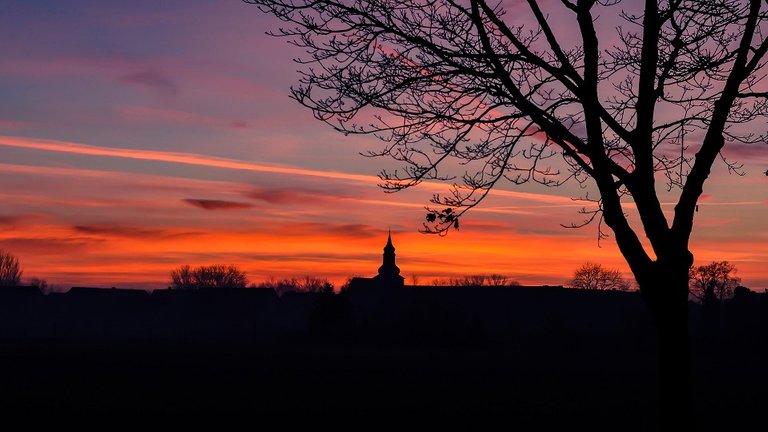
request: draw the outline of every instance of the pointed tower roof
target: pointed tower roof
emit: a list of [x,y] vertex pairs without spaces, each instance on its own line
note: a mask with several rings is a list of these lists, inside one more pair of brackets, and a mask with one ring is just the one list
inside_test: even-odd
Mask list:
[[399,277],[400,270],[395,262],[395,248],[392,242],[391,229],[389,229],[387,242],[383,250],[384,251],[382,264],[378,270],[379,277],[384,278],[388,278]]

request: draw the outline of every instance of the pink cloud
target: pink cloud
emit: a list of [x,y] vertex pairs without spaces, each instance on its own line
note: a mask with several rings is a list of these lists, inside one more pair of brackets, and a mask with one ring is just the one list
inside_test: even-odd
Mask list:
[[227,94],[228,96],[247,99],[271,97],[286,100],[285,93],[277,90],[255,78],[249,79],[238,76],[243,71],[232,65],[212,64],[191,58],[176,56],[133,57],[123,56],[85,56],[71,55],[65,56],[38,58],[20,58],[0,59],[0,76],[28,79],[45,79],[58,76],[83,77],[96,77],[109,82],[119,81],[127,84],[160,90],[177,92],[185,81],[191,88]]
[[717,227],[721,226],[735,223],[739,222],[739,219],[733,218],[717,218],[713,219],[707,219],[696,221],[695,224],[698,228],[711,227]]
[[338,172],[269,165],[245,162],[236,160],[189,153],[169,152],[121,148],[109,148],[56,140],[33,139],[18,137],[0,136],[0,146],[4,146],[76,154],[146,160],[228,169],[325,178],[349,180],[373,183],[379,183],[379,177]]
[[[190,153],[156,151],[124,148],[102,147],[57,140],[49,140],[7,136],[0,136],[0,146],[4,146],[85,155],[147,160],[217,168],[319,178],[343,180],[372,184],[380,184],[380,178],[373,176],[334,171],[329,171],[253,163],[237,160]],[[547,204],[569,207],[575,206],[574,201],[564,196],[506,190],[494,189],[490,196],[521,199]],[[422,182],[419,188],[434,191],[445,192],[447,185],[437,182]]]
[[768,146],[764,143],[751,144],[729,143],[723,148],[723,154],[728,158],[729,162],[763,164],[768,164]]
[[509,224],[499,222],[491,221],[487,221],[476,219],[468,219],[463,221],[461,225],[461,230],[468,230],[480,232],[500,232],[508,230],[512,228]]
[[27,128],[31,126],[31,123],[26,121],[16,120],[4,119],[0,119],[0,130],[15,130]]
[[148,123],[167,124],[173,124],[197,127],[208,127],[221,129],[244,128],[248,128],[248,123],[242,120],[235,120],[228,118],[201,114],[192,112],[155,108],[135,106],[121,106],[116,108],[119,114],[126,119],[135,121],[144,124]]
[[335,191],[329,192],[311,189],[293,188],[256,188],[243,194],[252,199],[274,205],[311,204],[325,203],[342,198],[347,198],[350,196],[345,192]]

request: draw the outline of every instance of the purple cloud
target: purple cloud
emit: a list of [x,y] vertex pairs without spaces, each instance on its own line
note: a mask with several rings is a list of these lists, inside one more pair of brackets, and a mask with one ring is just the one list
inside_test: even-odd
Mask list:
[[13,237],[0,240],[0,249],[10,250],[14,253],[23,254],[27,253],[33,256],[44,255],[54,255],[81,251],[102,243],[101,239],[62,237],[46,237],[42,238],[30,237]]
[[177,85],[171,78],[164,74],[156,71],[145,70],[124,75],[118,78],[120,82],[132,85],[147,88],[162,95],[169,96],[174,96],[178,94],[179,90]]
[[195,207],[206,210],[235,210],[252,208],[253,205],[245,203],[221,200],[195,199],[183,199],[182,201]]
[[79,233],[86,234],[120,237],[163,238],[174,238],[198,234],[194,232],[176,232],[168,230],[158,229],[149,229],[126,226],[110,225],[76,225],[72,228]]
[[349,195],[345,193],[320,191],[320,190],[297,188],[256,188],[245,193],[244,195],[252,199],[275,205],[289,205],[313,203],[315,204],[328,202],[340,198],[349,198]]
[[23,215],[1,215],[0,213],[0,225],[14,225],[27,219],[27,217]]

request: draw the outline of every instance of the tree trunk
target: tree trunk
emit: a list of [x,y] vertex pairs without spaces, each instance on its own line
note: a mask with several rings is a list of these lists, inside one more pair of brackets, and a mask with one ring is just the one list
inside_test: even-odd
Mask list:
[[658,361],[660,385],[660,396],[663,430],[672,431],[685,431],[694,430],[691,412],[690,373],[690,360],[688,326],[688,282],[686,268],[684,277],[680,271],[674,276],[667,272],[659,272],[659,276],[654,286],[640,288],[654,317],[657,333]]
[[690,361],[687,316],[687,303],[667,306],[655,316],[656,320],[661,399],[662,419],[666,430],[673,431],[679,431],[692,430],[690,407]]

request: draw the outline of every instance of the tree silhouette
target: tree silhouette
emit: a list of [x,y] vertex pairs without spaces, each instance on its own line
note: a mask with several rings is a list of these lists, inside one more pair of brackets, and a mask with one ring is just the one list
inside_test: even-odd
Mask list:
[[433,285],[466,286],[466,287],[479,286],[517,286],[521,285],[518,281],[512,280],[507,276],[499,274],[474,274],[472,275],[466,275],[462,277],[452,277],[445,280],[437,280],[433,281]]
[[568,282],[574,288],[593,290],[629,290],[629,283],[624,279],[619,271],[615,269],[605,269],[602,265],[588,262],[578,268],[574,273],[573,279]]
[[49,287],[48,282],[44,279],[36,277],[32,277],[27,280],[26,285],[34,287],[38,289],[42,292],[47,293],[53,287]]
[[0,286],[18,286],[21,280],[22,272],[17,256],[0,248]]
[[329,282],[326,278],[322,278],[306,275],[301,278],[296,278],[276,280],[272,278],[266,281],[253,285],[258,288],[262,288],[273,289],[280,296],[288,292],[302,292],[321,293],[329,290],[333,292],[333,284]]
[[491,274],[487,276],[486,283],[490,286],[506,286],[510,282],[508,277],[504,275],[498,274]]
[[690,272],[689,271],[690,279],[691,294],[704,304],[710,304],[714,302],[722,301],[733,296],[734,290],[740,283],[741,279],[735,276],[736,270],[735,265],[726,261],[718,261],[705,265],[691,267]]
[[[768,111],[768,93],[759,85],[765,71],[767,4],[760,0],[650,0],[617,6],[620,0],[562,0],[558,2],[515,2],[508,12],[504,3],[481,0],[244,0],[288,23],[275,33],[307,51],[299,86],[292,89],[292,97],[312,110],[315,116],[345,134],[374,134],[386,143],[375,156],[389,156],[402,163],[402,170],[380,173],[385,190],[398,191],[428,180],[454,181],[450,194],[435,196],[425,226],[427,231],[444,233],[500,183],[536,182],[554,186],[573,179],[594,192],[580,197],[590,202],[583,224],[596,221],[601,239],[610,229],[634,276],[657,325],[663,407],[668,427],[681,426],[689,416],[687,302],[689,269],[694,261],[689,245],[697,203],[715,161],[722,158],[731,172],[741,167],[724,159],[722,149],[761,142],[764,135],[751,132],[752,125]],[[664,213],[660,194],[676,202],[673,214]],[[461,161],[463,174],[446,161]],[[557,26],[550,23],[549,16],[557,16]]]
[[466,286],[481,286],[485,285],[487,280],[487,276],[482,274],[477,274],[473,275],[468,275],[461,279],[457,285]]
[[244,288],[247,284],[247,277],[246,273],[235,266],[231,265],[218,265],[200,266],[193,268],[188,265],[184,265],[174,269],[171,273],[171,285],[172,289],[187,290],[205,288]]

